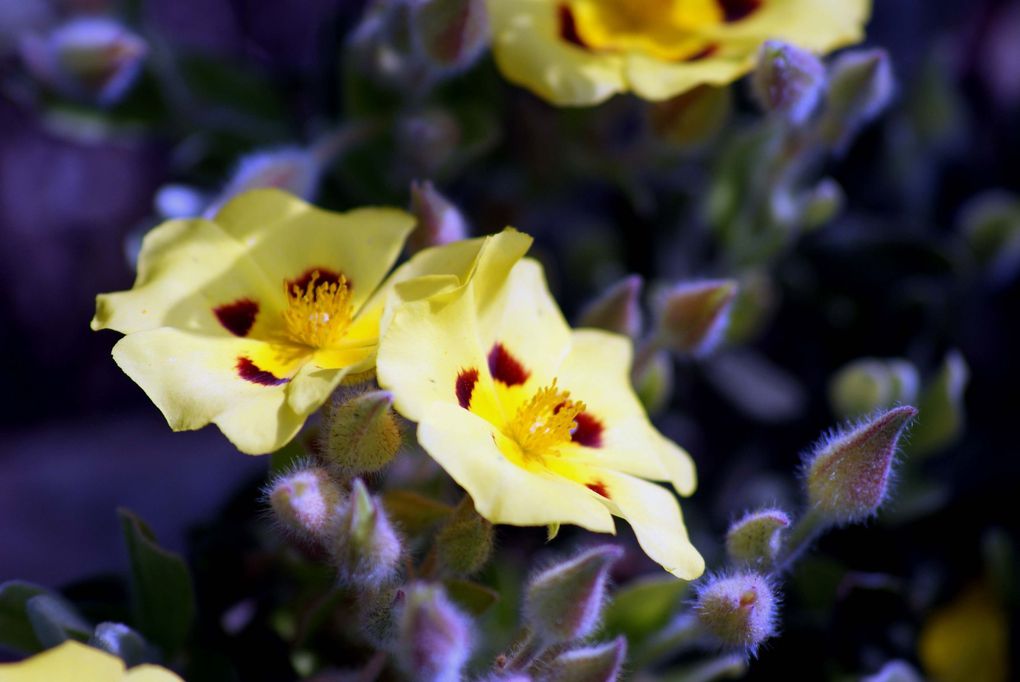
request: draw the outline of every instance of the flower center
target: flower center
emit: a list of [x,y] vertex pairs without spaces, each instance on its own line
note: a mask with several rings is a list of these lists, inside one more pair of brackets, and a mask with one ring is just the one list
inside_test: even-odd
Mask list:
[[525,458],[539,458],[554,451],[560,446],[571,441],[572,432],[577,428],[576,417],[587,409],[583,402],[570,400],[570,392],[558,390],[555,378],[551,385],[539,389],[531,399],[520,407],[508,426],[506,435],[515,441],[520,448]]
[[312,273],[303,289],[299,284],[283,283],[289,306],[283,313],[285,332],[288,338],[296,343],[316,348],[324,348],[337,345],[344,336],[353,318],[352,290],[343,274],[336,281],[320,281],[320,273],[317,269]]
[[585,45],[595,50],[640,52],[655,58],[673,61],[689,58],[704,49],[705,41],[696,35],[698,30],[721,23],[726,18],[718,0],[568,0],[567,4],[574,18],[577,32]]

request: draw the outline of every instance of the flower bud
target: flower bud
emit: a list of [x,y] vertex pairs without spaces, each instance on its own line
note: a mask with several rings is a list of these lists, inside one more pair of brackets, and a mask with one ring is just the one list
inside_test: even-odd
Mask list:
[[799,198],[799,222],[803,229],[810,230],[823,226],[835,218],[842,210],[845,200],[843,190],[837,182],[830,178],[825,178],[812,188],[802,194]]
[[602,545],[584,552],[573,559],[553,565],[532,578],[525,594],[524,606],[525,620],[528,626],[542,642],[549,645],[583,638],[592,633],[597,625],[603,608],[606,589],[610,569],[624,554],[623,548],[613,545]]
[[348,585],[377,587],[395,574],[402,551],[401,541],[391,524],[379,499],[371,496],[361,479],[354,479],[351,492],[339,517],[330,551],[337,569],[340,582]]
[[409,175],[408,180],[415,177],[430,177],[438,175],[446,164],[452,160],[463,140],[464,133],[460,123],[450,112],[437,108],[433,108],[404,115],[397,120],[395,132],[397,148],[397,161]]
[[651,414],[659,413],[668,405],[673,393],[674,370],[672,357],[666,351],[660,351],[655,353],[640,367],[635,366],[635,373],[633,380],[636,393],[647,411]]
[[967,362],[959,352],[954,350],[948,353],[939,372],[925,388],[919,400],[920,410],[924,415],[912,437],[909,448],[910,454],[927,455],[936,452],[952,444],[961,434],[965,423],[964,393],[969,382],[970,371]]
[[553,680],[557,682],[615,682],[619,677],[627,652],[627,642],[626,637],[620,636],[611,642],[589,647],[578,648],[559,655],[550,663],[548,673],[544,679]]
[[1006,284],[1013,280],[1020,271],[1020,198],[1011,193],[1003,191],[987,191],[966,202],[960,213],[959,228],[979,264],[985,268],[994,283]]
[[696,149],[713,141],[724,127],[730,118],[733,107],[733,98],[730,88],[705,85],[700,85],[670,99],[660,102],[651,103],[648,109],[648,117],[651,128],[655,135],[671,144],[684,149]]
[[489,560],[493,546],[493,525],[477,513],[470,497],[466,497],[436,536],[435,545],[440,563],[454,575],[471,575],[481,569]]
[[768,579],[758,573],[746,572],[727,576],[710,578],[698,591],[694,607],[699,621],[704,629],[728,647],[745,649],[749,654],[754,655],[759,645],[774,634],[778,600],[774,590]]
[[734,563],[747,564],[763,568],[771,567],[779,551],[782,533],[791,523],[789,516],[780,509],[765,509],[747,514],[743,518],[731,525],[727,533],[726,546],[729,557]]
[[408,249],[412,254],[429,247],[444,245],[467,238],[469,230],[465,219],[456,206],[434,188],[430,181],[415,182],[411,182],[411,212],[417,220],[417,226],[408,238]]
[[906,360],[864,358],[850,363],[839,370],[830,382],[829,391],[830,403],[837,414],[845,418],[854,418],[899,404],[913,403],[917,398],[919,386],[919,377],[916,368]]
[[152,648],[139,633],[122,623],[112,622],[102,622],[97,625],[89,641],[89,645],[108,652],[123,660],[130,667],[136,666],[151,660],[155,653]]
[[893,660],[883,665],[881,669],[873,675],[861,678],[861,682],[924,682],[924,677],[914,668],[908,662],[901,660]]
[[392,411],[393,395],[387,391],[374,390],[361,393],[345,401],[331,402],[325,411],[319,442],[320,457],[336,472],[348,476],[379,471],[391,461],[400,449],[402,442],[402,435],[397,415]]
[[268,499],[276,518],[284,528],[298,538],[308,541],[321,541],[326,538],[336,517],[342,496],[341,490],[324,469],[316,467],[299,470],[280,476],[269,486]]
[[678,353],[702,356],[712,353],[722,340],[734,299],[738,290],[738,283],[732,280],[705,280],[678,284],[671,287],[661,296],[658,326],[658,337],[663,346]]
[[205,216],[214,216],[224,204],[234,197],[248,190],[263,188],[275,188],[282,189],[305,199],[312,199],[319,183],[323,164],[321,158],[314,150],[297,147],[283,147],[278,149],[256,151],[240,159],[229,181],[219,195],[205,211]]
[[579,317],[578,326],[598,328],[626,335],[635,340],[640,334],[644,323],[640,303],[640,297],[643,285],[643,279],[637,275],[631,275],[614,284],[584,308]]
[[66,96],[108,106],[118,102],[138,77],[148,50],[147,42],[115,20],[102,17],[84,17],[71,20],[45,36],[31,35],[22,40],[21,54],[27,68],[34,77]]
[[404,606],[400,615],[398,640],[395,653],[398,663],[410,679],[426,682],[460,682],[462,670],[468,660],[472,646],[472,621],[452,604],[441,586],[415,582],[407,588]]
[[888,55],[881,49],[846,51],[835,60],[829,71],[829,87],[824,118],[821,124],[821,132],[824,139],[839,152],[845,149],[851,139],[862,127],[880,114],[890,102],[894,93],[895,84]]
[[875,513],[885,497],[893,458],[901,433],[917,413],[916,407],[902,406],[888,411],[850,430],[839,431],[825,438],[815,447],[807,462],[805,480],[808,499],[813,509],[832,521],[842,523],[858,521]]
[[489,42],[488,18],[485,0],[426,0],[418,7],[414,22],[422,49],[426,56],[439,67],[457,69],[465,68],[473,64]]
[[757,65],[751,80],[753,94],[764,111],[778,113],[794,126],[802,125],[814,111],[825,87],[826,79],[825,67],[816,56],[795,46],[776,41],[767,41],[760,47]]

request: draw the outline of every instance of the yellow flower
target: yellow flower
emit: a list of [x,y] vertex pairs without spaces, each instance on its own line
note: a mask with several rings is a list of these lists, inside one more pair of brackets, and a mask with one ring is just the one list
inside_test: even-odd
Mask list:
[[274,451],[291,439],[346,375],[372,369],[385,296],[376,290],[399,254],[414,218],[396,209],[366,208],[339,214],[320,210],[278,190],[254,190],[231,201],[212,219],[170,220],[152,231],[143,242],[135,285],[130,291],[99,295],[93,329],[111,328],[126,334],[113,349],[114,360],[151,398],[175,430],[197,429],[213,421],[241,451],[254,454]]
[[56,647],[17,663],[0,665],[0,682],[182,682],[181,678],[167,669],[158,666],[146,664],[126,670],[123,661],[115,656],[72,640],[69,640]]
[[701,84],[718,85],[730,83],[751,69],[759,46],[767,40],[782,40],[812,51],[824,52],[861,41],[872,0],[489,0],[495,61],[505,76],[557,105],[592,105],[619,93],[631,91],[643,98],[656,101],[670,98]]
[[684,496],[695,489],[695,471],[688,454],[654,430],[629,384],[632,346],[626,337],[595,330],[570,330],[548,291],[541,268],[534,260],[520,260],[521,250],[508,253],[497,244],[478,260],[472,276],[458,285],[428,286],[419,280],[395,287],[398,298],[380,344],[377,367],[380,384],[394,393],[396,409],[419,424],[417,435],[422,446],[472,497],[477,510],[491,522],[518,525],[575,524],[596,532],[614,532],[613,514],[627,519],[646,553],[678,577],[691,580],[702,573],[705,562],[688,540],[677,499],[669,490],[646,479],[668,481]]

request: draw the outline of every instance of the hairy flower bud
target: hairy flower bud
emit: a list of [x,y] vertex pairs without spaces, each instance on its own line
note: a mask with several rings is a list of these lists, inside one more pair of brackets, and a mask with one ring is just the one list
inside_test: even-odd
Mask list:
[[766,509],[749,513],[729,527],[726,538],[726,546],[729,557],[735,563],[748,564],[762,568],[767,568],[771,566],[779,552],[782,533],[791,523],[789,516],[780,509]]
[[530,629],[546,644],[573,641],[587,636],[592,633],[597,625],[603,608],[607,582],[610,569],[624,554],[623,548],[613,545],[602,545],[584,552],[572,559],[554,565],[537,574],[528,585],[524,601],[525,620]]
[[735,296],[738,290],[738,283],[732,280],[704,280],[674,285],[661,295],[658,324],[658,336],[663,346],[678,353],[704,356],[713,351],[722,339]]
[[778,113],[794,126],[804,123],[816,108],[825,87],[826,79],[825,67],[816,56],[795,46],[777,41],[766,41],[759,49],[757,66],[751,80],[754,96],[765,111]]
[[627,639],[621,636],[610,642],[571,650],[559,655],[549,664],[548,671],[542,679],[559,682],[615,682],[619,677],[627,652]]
[[387,391],[375,390],[361,393],[344,401],[336,401],[328,405],[325,411],[319,444],[320,457],[334,470],[347,476],[379,471],[390,462],[400,449],[402,442],[402,436],[398,418],[392,409],[393,395]]
[[481,569],[489,560],[493,546],[493,525],[477,513],[469,496],[463,500],[437,535],[435,545],[440,563],[450,572],[457,575],[471,575]]
[[808,459],[805,471],[805,484],[810,505],[825,518],[838,523],[855,522],[872,515],[885,499],[889,475],[900,435],[917,413],[916,407],[902,406],[888,411],[851,429],[837,432],[822,440],[814,449]]
[[778,600],[773,587],[765,576],[752,572],[710,578],[698,591],[694,607],[699,621],[704,629],[728,647],[745,649],[749,654],[754,655],[759,645],[774,634]]
[[843,150],[859,129],[879,115],[891,101],[896,87],[888,54],[880,49],[845,51],[833,63],[829,72],[829,88],[824,119],[821,125],[821,132],[826,141],[838,151]]
[[355,479],[352,484],[351,493],[343,508],[335,530],[335,536],[330,547],[334,563],[338,570],[340,583],[358,586],[363,585],[377,587],[395,574],[402,551],[401,541],[389,520],[379,499],[371,496],[361,479]]
[[920,381],[916,368],[906,360],[865,358],[850,362],[833,376],[829,386],[830,403],[837,414],[845,418],[856,418],[879,409],[887,409],[897,404],[913,403],[917,399]]
[[664,351],[655,352],[641,367],[635,366],[633,380],[634,386],[639,398],[647,411],[652,414],[660,412],[668,405],[673,393],[673,377],[674,373],[673,360],[669,353]]
[[465,239],[469,232],[465,218],[453,203],[436,190],[431,182],[427,181],[411,182],[411,212],[417,220],[417,226],[408,238],[408,249],[412,254],[429,247],[439,246]]
[[308,541],[323,541],[327,536],[336,517],[342,498],[341,490],[324,469],[316,467],[297,470],[279,477],[269,486],[268,498],[275,517],[286,530],[301,539]]
[[71,20],[45,36],[31,35],[22,40],[21,54],[26,66],[33,76],[68,97],[85,100],[105,106],[114,104],[121,99],[139,75],[149,47],[142,38],[115,20],[102,17],[84,17]]
[[417,9],[414,22],[420,44],[426,56],[439,67],[456,69],[465,68],[473,64],[489,42],[488,17],[485,0],[425,0]]
[[469,657],[472,646],[472,624],[469,618],[451,603],[441,586],[416,582],[407,588],[404,606],[399,617],[399,632],[395,654],[400,666],[411,679],[426,682],[458,682],[461,678],[461,672]]
[[643,286],[643,279],[637,275],[631,275],[612,285],[583,309],[578,321],[578,326],[602,329],[636,338],[641,334],[643,319],[640,303],[640,297]]

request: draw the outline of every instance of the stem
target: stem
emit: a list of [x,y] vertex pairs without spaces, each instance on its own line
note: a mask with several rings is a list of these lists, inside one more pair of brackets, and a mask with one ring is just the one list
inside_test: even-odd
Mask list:
[[634,669],[641,669],[649,666],[668,656],[679,653],[693,644],[702,637],[703,633],[700,623],[695,615],[688,613],[680,613],[663,629],[649,638],[632,656],[631,665]]
[[782,551],[775,563],[773,574],[779,574],[788,571],[799,557],[821,533],[829,524],[822,514],[816,509],[812,508],[796,522],[789,534]]
[[545,649],[533,632],[526,632],[521,643],[512,654],[507,657],[502,669],[506,671],[521,671],[528,667]]

